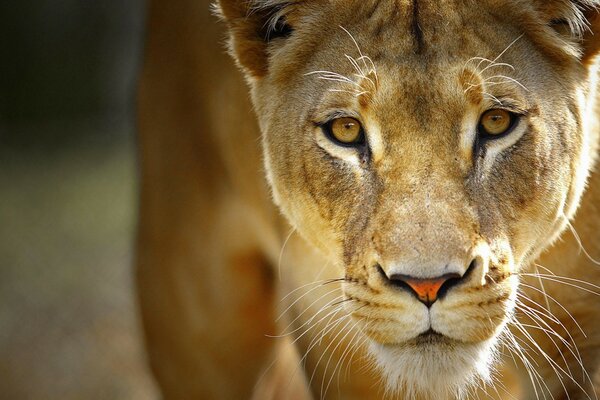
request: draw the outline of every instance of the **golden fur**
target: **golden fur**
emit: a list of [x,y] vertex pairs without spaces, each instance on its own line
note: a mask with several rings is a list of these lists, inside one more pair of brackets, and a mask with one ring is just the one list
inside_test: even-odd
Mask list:
[[[175,2],[154,0],[149,10],[147,43],[139,93],[139,111],[142,176],[137,282],[151,366],[166,399],[312,398],[373,399],[535,398],[595,399],[600,390],[600,288],[600,175],[592,173],[599,139],[596,105],[596,55],[600,47],[594,1],[540,0],[429,1],[255,0],[220,0],[214,9],[225,22],[219,27],[206,2],[186,0]],[[429,308],[385,278],[397,274],[428,279],[451,271],[465,277]],[[500,139],[479,144],[476,129],[480,114],[500,104],[523,115],[511,133]],[[362,150],[338,146],[325,136],[319,125],[340,114],[362,121],[369,146]],[[229,49],[246,79],[247,87],[222,52],[223,25],[227,26]],[[437,334],[421,335],[432,328]]]

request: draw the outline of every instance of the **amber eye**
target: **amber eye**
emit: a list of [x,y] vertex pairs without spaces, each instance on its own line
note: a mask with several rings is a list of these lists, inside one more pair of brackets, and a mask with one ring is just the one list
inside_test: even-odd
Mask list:
[[480,134],[491,136],[498,136],[504,134],[512,128],[516,119],[516,116],[508,111],[501,109],[492,109],[485,112],[480,118],[479,127]]
[[350,117],[342,117],[333,120],[326,124],[325,127],[327,134],[336,142],[343,145],[356,145],[364,143],[364,134],[363,129],[359,121]]

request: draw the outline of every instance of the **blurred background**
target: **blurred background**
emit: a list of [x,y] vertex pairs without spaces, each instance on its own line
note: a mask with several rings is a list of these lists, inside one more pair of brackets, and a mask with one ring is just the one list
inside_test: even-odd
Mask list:
[[28,0],[0,2],[0,399],[156,399],[156,390],[146,368],[133,286],[132,251],[136,225],[137,179],[135,144],[135,85],[142,52],[145,3],[141,0]]

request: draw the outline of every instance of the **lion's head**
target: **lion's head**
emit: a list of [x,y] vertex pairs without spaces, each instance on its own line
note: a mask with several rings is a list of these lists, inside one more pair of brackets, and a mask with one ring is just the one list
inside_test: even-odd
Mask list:
[[247,76],[262,133],[267,174],[276,203],[305,239],[333,260],[344,280],[348,309],[371,342],[370,348],[391,389],[400,388],[417,393],[456,394],[478,375],[485,378],[497,341],[513,311],[519,272],[556,238],[576,209],[592,162],[593,147],[590,141],[595,73],[592,63],[597,43],[591,40],[586,23],[595,1],[538,0],[426,1],[257,0],[253,2],[221,0],[221,11],[230,28],[230,49]]

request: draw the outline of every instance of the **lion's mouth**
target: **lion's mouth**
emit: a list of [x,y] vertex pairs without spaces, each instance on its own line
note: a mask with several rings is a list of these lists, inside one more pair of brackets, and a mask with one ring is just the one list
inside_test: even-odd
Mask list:
[[419,345],[444,344],[448,344],[454,340],[430,328],[428,330],[418,335],[414,340],[414,344]]

